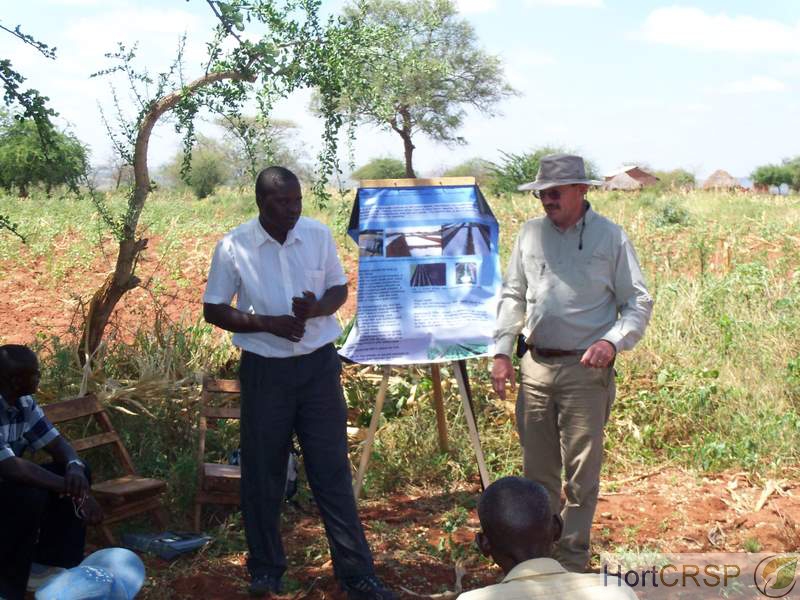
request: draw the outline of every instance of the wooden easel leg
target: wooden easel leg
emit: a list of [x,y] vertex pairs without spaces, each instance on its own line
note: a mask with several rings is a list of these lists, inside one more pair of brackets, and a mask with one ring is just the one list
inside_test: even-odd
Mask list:
[[355,498],[358,498],[362,490],[363,480],[366,473],[370,458],[375,435],[382,410],[388,386],[388,382],[390,373],[390,367],[384,365],[383,370],[383,374],[370,423],[367,436],[363,445],[358,471],[353,485]]
[[439,446],[441,453],[449,453],[449,444],[447,430],[447,423],[443,403],[440,368],[438,364],[431,364],[431,376],[433,387],[433,400],[436,416]]
[[465,416],[468,428],[470,440],[476,455],[481,481],[483,490],[490,484],[490,479],[488,470],[486,466],[472,406],[471,396],[466,377],[466,364],[464,360],[451,363],[452,365],[462,401]]

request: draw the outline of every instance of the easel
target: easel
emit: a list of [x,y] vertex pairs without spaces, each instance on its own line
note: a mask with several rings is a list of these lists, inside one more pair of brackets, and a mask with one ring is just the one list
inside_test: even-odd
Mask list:
[[[471,392],[467,375],[466,361],[460,360],[451,363],[461,398],[471,443],[475,452],[482,486],[484,490],[490,483],[489,475],[481,445],[473,410]],[[367,434],[362,450],[357,474],[354,483],[354,492],[356,499],[360,495],[371,455],[378,424],[384,403],[391,371],[391,366],[382,366],[382,377]],[[439,445],[442,452],[448,452],[447,428],[442,395],[440,366],[434,362],[431,366],[431,371],[433,386],[433,397],[437,420],[437,428],[439,439]]]

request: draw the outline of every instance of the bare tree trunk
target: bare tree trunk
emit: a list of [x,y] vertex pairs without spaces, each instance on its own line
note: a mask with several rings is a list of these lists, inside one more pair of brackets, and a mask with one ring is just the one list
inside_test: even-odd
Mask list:
[[134,274],[139,255],[147,247],[147,239],[136,239],[136,232],[139,218],[151,188],[147,160],[148,145],[153,128],[161,116],[174,108],[185,95],[191,95],[199,89],[215,82],[231,79],[238,80],[255,81],[255,76],[241,71],[220,71],[206,74],[181,89],[172,92],[154,102],[142,120],[135,144],[134,159],[134,190],[128,201],[128,207],[115,268],[91,299],[80,343],[80,354],[82,364],[91,357],[100,344],[106,327],[115,307],[124,294],[138,286],[141,280]]
[[405,177],[410,178],[416,178],[416,177],[413,167],[413,152],[415,148],[411,136],[412,126],[410,114],[406,109],[402,109],[399,111],[402,118],[402,129],[398,130],[403,140],[404,146],[405,170]]
[[410,135],[402,133],[401,134],[404,144],[405,172],[405,177],[410,178],[415,178],[416,176],[413,167],[412,155],[415,147],[412,142]]

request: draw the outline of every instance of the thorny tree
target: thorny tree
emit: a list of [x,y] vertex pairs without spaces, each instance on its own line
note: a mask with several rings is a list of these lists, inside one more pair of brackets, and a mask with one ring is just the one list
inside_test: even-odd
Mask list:
[[[267,116],[275,100],[303,87],[316,88],[319,92],[324,123],[322,151],[319,158],[320,177],[315,186],[318,195],[323,194],[327,176],[337,168],[336,153],[337,135],[343,120],[338,111],[342,89],[365,86],[366,79],[361,70],[370,61],[372,49],[381,45],[382,28],[365,26],[361,19],[322,18],[320,14],[321,0],[205,0],[218,19],[212,40],[208,44],[208,60],[203,73],[191,81],[184,81],[180,54],[170,69],[154,78],[134,70],[135,49],[122,48],[107,56],[117,62],[114,66],[98,74],[122,73],[128,78],[138,102],[139,113],[132,122],[121,121],[118,131],[110,131],[117,152],[133,165],[135,182],[122,217],[112,215],[99,194],[93,196],[99,211],[118,239],[119,249],[114,270],[90,300],[81,343],[84,361],[98,348],[112,311],[123,295],[141,284],[135,273],[138,260],[148,241],[137,234],[138,222],[151,187],[147,158],[149,140],[155,124],[167,113],[175,114],[176,128],[184,134],[184,146],[188,157],[195,137],[193,123],[200,110],[206,108],[215,113],[238,115],[247,100],[255,96],[261,113]],[[155,88],[155,93],[147,97],[141,89]],[[254,33],[261,37],[252,42]]]
[[394,33],[380,56],[369,65],[370,88],[356,87],[346,89],[343,106],[350,120],[355,123],[372,124],[398,133],[403,143],[406,177],[415,177],[413,166],[414,137],[420,133],[445,144],[460,144],[466,141],[457,134],[470,107],[491,117],[495,103],[515,93],[504,77],[501,61],[480,48],[475,31],[469,23],[460,17],[453,0],[373,0],[368,3],[351,5],[346,13],[355,20],[386,27]]

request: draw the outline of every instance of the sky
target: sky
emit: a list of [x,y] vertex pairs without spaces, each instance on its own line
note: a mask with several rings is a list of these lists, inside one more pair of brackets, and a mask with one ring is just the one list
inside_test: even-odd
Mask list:
[[[686,168],[702,178],[721,167],[736,176],[746,176],[757,166],[800,154],[800,2],[796,0],[689,0],[675,3],[646,0],[456,0],[462,16],[473,25],[483,49],[501,57],[508,80],[519,94],[498,104],[494,118],[471,112],[460,132],[468,144],[450,147],[419,137],[414,157],[417,175],[434,175],[473,156],[498,161],[504,152],[523,153],[544,145],[559,145],[589,157],[604,174],[632,161],[659,169]],[[61,123],[91,148],[93,164],[105,163],[114,152],[99,111],[114,115],[108,78],[89,78],[90,74],[112,65],[103,55],[116,49],[118,42],[139,45],[139,63],[155,74],[170,67],[182,35],[186,34],[185,71],[188,78],[199,73],[214,20],[207,3],[201,0],[17,0],[4,2],[0,23],[10,28],[20,25],[25,32],[57,48],[57,60],[48,60],[7,34],[0,35],[0,57],[11,59],[14,67],[27,77],[26,84],[48,95]],[[301,142],[312,156],[319,147],[321,124],[308,110],[311,93],[303,89],[277,105],[272,116],[297,122]],[[351,154],[356,166],[376,157],[402,157],[402,142],[396,134],[373,127],[360,127],[352,150],[341,150],[346,164]],[[179,149],[180,141],[169,122],[156,127],[148,157],[152,169],[169,160]],[[133,103],[124,85],[118,86],[119,98],[133,116]],[[345,0],[324,0],[324,12],[336,13]],[[200,130],[214,136],[214,125],[200,123]]]

